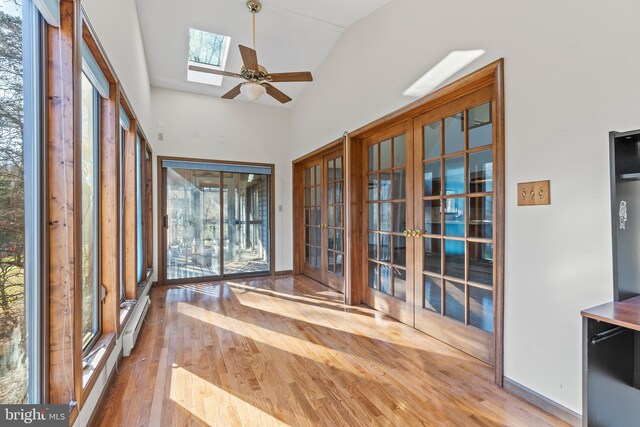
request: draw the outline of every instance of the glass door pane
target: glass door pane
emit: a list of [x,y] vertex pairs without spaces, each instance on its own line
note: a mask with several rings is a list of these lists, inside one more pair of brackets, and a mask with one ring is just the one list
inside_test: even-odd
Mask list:
[[368,231],[368,288],[385,294],[392,298],[406,302],[407,288],[407,176],[407,147],[405,134],[401,134],[371,144],[367,147],[368,155],[367,177],[368,187],[367,191]]
[[328,259],[328,272],[341,277],[343,276],[344,241],[344,225],[343,216],[344,212],[343,177],[343,156],[338,156],[327,161],[327,224],[328,239],[326,252]]
[[420,145],[421,156],[414,162],[423,175],[415,181],[423,187],[415,193],[422,195],[422,201],[415,207],[418,219],[424,226],[420,247],[422,255],[417,258],[416,281],[421,284],[417,290],[415,313],[416,328],[423,330],[490,363],[493,356],[493,291],[494,285],[493,262],[494,257],[493,226],[493,146],[491,101],[455,111],[447,111],[447,107],[424,114],[418,129],[422,130],[416,138]]
[[221,227],[220,172],[201,171],[182,169],[166,168],[167,237],[166,276],[167,280],[220,276],[220,243]]
[[270,272],[269,247],[269,179],[268,175],[238,173],[224,173],[223,188],[223,217],[224,275],[256,273]]
[[316,164],[304,169],[304,213],[305,231],[304,235],[305,251],[305,268],[319,271],[322,267],[322,230],[323,226],[322,219],[322,200],[323,190],[321,170],[322,164]]

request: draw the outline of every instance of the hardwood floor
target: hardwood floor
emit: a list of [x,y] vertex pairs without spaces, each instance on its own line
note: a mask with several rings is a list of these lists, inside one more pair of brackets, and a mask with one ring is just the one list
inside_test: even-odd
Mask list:
[[[560,421],[492,384],[493,371],[490,367],[424,334],[366,307],[343,306],[341,295],[304,276],[177,286],[153,290],[151,308],[134,353],[120,363],[120,374],[109,391],[96,424],[103,426],[267,426],[271,425],[318,426],[508,425],[519,426],[566,425]],[[126,367],[145,357],[145,361]]]

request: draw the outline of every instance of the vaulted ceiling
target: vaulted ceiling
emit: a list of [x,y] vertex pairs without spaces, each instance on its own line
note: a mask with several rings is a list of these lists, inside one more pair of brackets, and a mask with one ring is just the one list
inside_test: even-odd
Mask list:
[[[236,79],[225,77],[220,87],[187,82],[188,35],[189,27],[231,37],[230,47],[225,70],[239,72],[242,63],[237,44],[251,45],[252,30],[251,16],[245,5],[245,0],[136,0],[151,82],[153,86],[175,89],[219,97],[239,83]],[[256,17],[257,24],[256,47],[259,62],[271,72],[306,71],[314,72],[324,59],[345,29],[391,0],[262,0],[263,9]],[[309,83],[280,83],[275,85],[295,100]],[[257,102],[273,105],[282,105],[268,96],[264,96]]]

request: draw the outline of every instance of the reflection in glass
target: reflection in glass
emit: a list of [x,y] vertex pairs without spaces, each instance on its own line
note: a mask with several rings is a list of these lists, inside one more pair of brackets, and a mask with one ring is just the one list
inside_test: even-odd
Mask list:
[[424,196],[436,196],[441,194],[441,164],[439,160],[435,162],[431,162],[424,165]]
[[391,219],[392,203],[380,203],[380,230],[389,232],[391,230],[392,222],[391,224],[392,218]]
[[407,229],[406,218],[406,203],[402,202],[403,203],[393,203],[393,232],[402,232]]
[[376,174],[372,174],[368,176],[368,200],[373,201],[379,200],[378,199],[378,175]]
[[[97,195],[96,180],[99,168],[98,163],[97,140],[98,136],[97,129],[99,117],[96,117],[96,107],[98,100],[97,92],[86,76],[82,73],[82,85],[81,89],[82,103],[82,136],[80,153],[81,157],[81,179],[80,183],[81,197],[81,262],[82,304],[82,337],[83,349],[99,331],[99,311],[95,309],[98,296],[95,291],[97,286],[97,252],[98,248],[97,235]],[[9,298],[6,294],[2,296],[5,301]],[[6,310],[0,306],[0,313]]]
[[438,200],[424,200],[424,229],[426,234],[432,234],[437,235],[441,234],[441,202],[438,198]]
[[445,315],[460,322],[465,322],[465,286],[466,285],[445,280]]
[[469,242],[469,281],[487,285],[493,286],[493,244],[489,243],[485,243]]
[[328,264],[328,270],[329,272],[333,272],[335,271],[335,267],[334,252],[329,250],[328,252],[327,250]]
[[465,198],[450,198],[444,200],[445,206],[445,235],[456,237],[464,237],[465,231]]
[[377,244],[378,244],[377,234],[375,233],[368,233],[368,258],[373,259],[377,259],[378,257],[378,248]]
[[406,300],[406,271],[403,269],[393,268],[394,284],[393,291],[394,297],[404,301]]
[[492,144],[491,104],[490,102],[469,110],[468,111],[469,143],[470,149]]
[[387,169],[391,167],[391,139],[384,141],[380,143],[380,169]]
[[378,230],[378,204],[374,203],[372,203],[368,205],[368,226],[370,230]]
[[394,159],[393,166],[395,167],[402,166],[406,164],[406,141],[405,134],[394,138],[394,145],[393,149],[394,153]]
[[403,167],[402,169],[397,169],[393,171],[394,176],[393,177],[393,199],[396,200],[401,199],[405,199],[406,195],[406,171]]
[[380,248],[379,261],[391,263],[391,235],[387,234],[379,234],[380,244]]
[[328,218],[328,226],[331,227],[335,227],[334,220],[335,222],[335,208],[334,206],[330,206],[327,208]]
[[465,278],[465,241],[449,240],[445,240],[444,246],[445,248],[445,275],[456,278],[463,279]]
[[343,275],[343,254],[341,253],[336,253],[336,269],[335,271],[336,275],[341,276]]
[[328,204],[335,204],[335,184],[333,183],[329,183],[328,186]]
[[465,194],[464,177],[465,179],[464,170],[464,156],[459,156],[457,157],[449,158],[445,160],[445,195],[461,194]]
[[463,113],[458,113],[450,117],[444,119],[445,132],[445,154],[449,154],[464,150],[464,138]]
[[492,197],[471,197],[469,200],[469,237],[478,238],[482,238],[493,239],[493,204]]
[[381,265],[379,266],[380,270],[380,290],[385,293],[391,295],[391,285],[392,281],[391,276],[391,267],[387,265]]
[[441,239],[424,238],[424,270],[427,271],[440,274],[441,270]]
[[441,279],[428,276],[424,274],[424,308],[440,313],[442,305],[441,302],[442,297],[441,294]]
[[484,192],[491,192],[493,189],[493,173],[492,150],[485,150],[469,154],[469,193]]
[[397,236],[393,235],[393,257],[392,264],[400,266],[406,266],[406,238],[403,236]]
[[391,200],[391,172],[384,172],[380,174],[380,200]]
[[335,180],[342,180],[342,173],[343,175],[342,168],[342,157],[339,157],[335,159]]
[[469,323],[473,326],[493,334],[493,292],[485,289],[477,288],[470,286],[469,289]]
[[343,250],[343,242],[342,233],[344,233],[340,230],[337,230],[335,231],[336,235],[336,250],[342,252]]
[[441,122],[439,121],[424,127],[424,159],[428,159],[441,156]]
[[378,164],[378,144],[374,144],[368,147],[368,171],[370,172],[375,171],[379,169]]

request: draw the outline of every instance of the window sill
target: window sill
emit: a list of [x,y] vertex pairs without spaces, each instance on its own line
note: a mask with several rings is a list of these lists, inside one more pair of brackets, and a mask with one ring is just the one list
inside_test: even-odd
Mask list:
[[128,305],[124,308],[120,308],[120,324],[121,330],[128,321],[137,303],[135,304]]
[[84,396],[88,396],[92,389],[101,371],[103,370],[110,355],[115,346],[115,333],[109,333],[103,335],[95,344],[94,349],[97,348],[102,347],[83,370],[82,378],[83,382],[83,392]]

